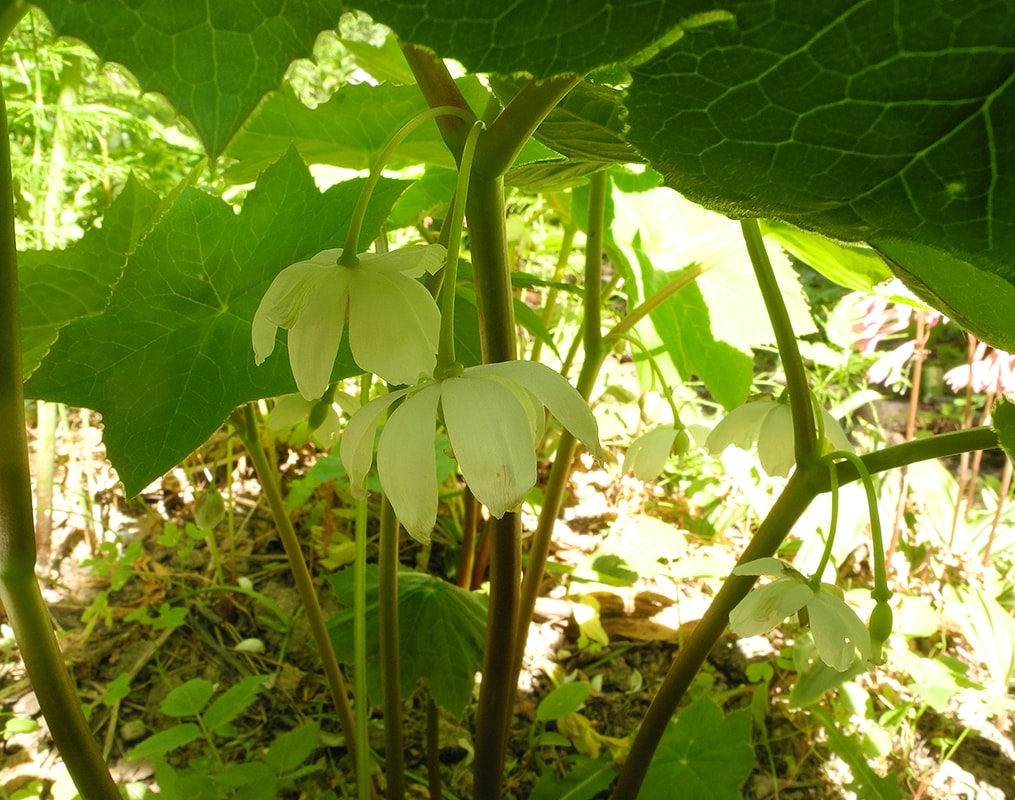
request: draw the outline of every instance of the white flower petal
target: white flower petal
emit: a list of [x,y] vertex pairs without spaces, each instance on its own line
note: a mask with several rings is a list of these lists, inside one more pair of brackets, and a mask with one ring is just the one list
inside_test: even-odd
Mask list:
[[762,420],[757,440],[757,449],[762,469],[770,476],[787,476],[795,464],[794,434],[791,409],[788,404],[776,403],[774,407]]
[[647,432],[631,443],[625,454],[624,463],[624,472],[631,470],[636,478],[643,481],[653,480],[661,474],[671,454],[677,431],[672,425],[657,427]]
[[268,415],[266,422],[267,427],[271,430],[278,430],[295,425],[307,419],[315,402],[307,400],[298,394],[289,394],[279,398]]
[[443,246],[438,244],[418,245],[401,248],[387,253],[374,253],[360,254],[358,257],[362,266],[369,269],[400,273],[416,279],[425,273],[434,273],[443,265],[447,252]]
[[777,405],[774,401],[761,400],[745,403],[728,413],[713,429],[706,438],[706,446],[711,455],[720,455],[730,444],[745,450],[750,449],[757,440],[760,427],[765,417]]
[[469,373],[498,375],[517,382],[537,397],[564,428],[583,444],[596,459],[603,460],[604,456],[599,443],[597,423],[586,402],[570,383],[556,371],[538,362],[514,360],[469,368]]
[[807,604],[811,632],[818,654],[824,663],[841,672],[846,670],[853,664],[858,649],[864,662],[870,657],[871,649],[869,634],[866,627],[853,610],[829,588],[822,587]]
[[821,409],[824,429],[824,446],[822,449],[823,453],[827,453],[839,450],[850,452],[854,451],[853,445],[849,441],[838,421],[825,409]]
[[383,415],[394,401],[407,393],[410,389],[402,389],[374,399],[363,406],[351,417],[342,436],[340,447],[340,458],[349,476],[352,494],[356,497],[365,497],[367,493],[363,485],[373,462],[374,444],[376,429]]
[[750,636],[759,635],[770,630],[806,604],[814,594],[813,590],[806,584],[794,578],[780,578],[749,593],[730,613],[730,630],[739,636]]
[[441,381],[442,404],[448,435],[462,474],[476,497],[498,518],[519,505],[536,481],[535,453],[532,445],[530,423],[526,412],[513,394],[495,381],[469,377],[470,371],[461,376]]
[[381,484],[398,518],[412,537],[424,544],[429,543],[436,520],[438,505],[438,490],[436,472],[435,437],[437,406],[441,396],[441,385],[434,383],[413,394],[400,406],[393,411],[381,434],[377,455],[377,466]]
[[349,341],[355,361],[363,369],[376,374],[391,384],[414,384],[423,376],[431,376],[436,363],[440,324],[440,311],[432,297],[422,284],[401,274],[371,270],[361,266],[353,272],[349,293]]

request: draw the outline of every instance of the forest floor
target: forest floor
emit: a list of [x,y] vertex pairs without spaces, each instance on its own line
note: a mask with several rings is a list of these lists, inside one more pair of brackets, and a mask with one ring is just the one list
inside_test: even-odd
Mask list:
[[[175,723],[159,707],[169,690],[196,676],[228,686],[248,675],[271,675],[271,686],[238,722],[229,758],[264,752],[277,734],[312,718],[321,722],[321,742],[308,763],[312,768],[287,797],[353,796],[352,772],[284,556],[260,490],[241,451],[233,456],[223,436],[137,497],[127,500],[104,456],[98,430],[72,410],[59,437],[49,554],[37,570],[65,653],[97,737],[119,782],[152,783],[154,770],[148,761],[129,762],[125,754],[140,740]],[[686,634],[705,610],[718,584],[717,579],[640,575],[631,586],[566,585],[561,576],[582,567],[609,537],[650,515],[683,531],[680,559],[693,559],[708,576],[729,569],[746,541],[746,531],[734,528],[717,537],[689,534],[697,510],[669,488],[647,485],[621,474],[617,465],[586,465],[575,474],[554,544],[544,595],[537,605],[517,703],[507,789],[510,798],[528,798],[539,767],[552,770],[565,750],[530,746],[539,700],[565,675],[591,680],[594,690],[582,711],[595,731],[584,752],[628,736],[637,725]],[[1015,746],[1010,713],[970,728],[962,707],[943,715],[926,708],[889,764],[911,797],[1015,800]],[[775,672],[764,736],[756,736],[757,763],[742,792],[745,798],[851,798],[849,768],[828,746],[821,727],[805,710],[791,710],[785,701],[792,675]],[[0,797],[71,799],[75,795],[49,736],[8,627],[4,626],[0,647],[0,719],[6,722],[0,765]],[[741,642],[727,636],[714,650],[695,687],[731,709],[749,706],[755,687],[748,678],[750,664],[777,659],[781,643],[777,632]],[[471,796],[472,706],[461,719],[441,714],[440,751],[445,789],[456,798]],[[326,484],[316,494],[325,511],[315,520],[294,518],[315,575],[327,574],[336,552],[332,535],[347,522]],[[190,535],[195,497],[211,474],[231,507],[233,536],[220,523],[214,541]],[[407,705],[406,750],[409,772],[425,776],[423,702],[416,697]],[[413,569],[425,558],[431,570],[453,564],[458,556],[437,547],[427,553],[406,539],[402,563]],[[605,644],[591,642],[574,620],[575,603],[597,604]],[[278,453],[290,482],[305,474],[313,460],[312,450],[279,448]],[[293,618],[289,631],[269,622],[255,594],[230,591],[243,578],[248,588]],[[969,661],[968,648],[957,634],[942,636],[949,656]],[[890,666],[858,680],[903,685]],[[320,596],[327,614],[340,609],[330,589],[322,585]],[[130,692],[118,699],[109,690],[125,672]],[[381,720],[375,719],[370,744],[383,751]],[[410,796],[428,797],[422,785],[410,782]]]

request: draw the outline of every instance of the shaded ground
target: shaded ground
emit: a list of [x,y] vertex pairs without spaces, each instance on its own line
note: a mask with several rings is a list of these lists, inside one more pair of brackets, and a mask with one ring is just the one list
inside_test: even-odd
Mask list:
[[[59,449],[50,564],[39,569],[64,649],[96,733],[119,781],[152,782],[151,764],[125,760],[131,746],[177,721],[163,715],[159,705],[170,689],[198,676],[228,687],[247,675],[269,675],[270,687],[239,721],[235,737],[221,743],[224,761],[262,756],[275,736],[312,718],[321,721],[321,740],[288,797],[352,796],[352,773],[282,551],[248,465],[239,451],[231,468],[224,438],[213,440],[202,453],[133,500],[125,501],[103,459],[97,433],[73,413]],[[616,467],[579,471],[555,543],[554,568],[537,607],[513,730],[516,748],[509,758],[509,796],[526,799],[539,771],[560,768],[571,749],[530,746],[539,699],[565,676],[590,680],[595,690],[582,712],[600,737],[624,738],[636,727],[681,641],[708,604],[716,580],[642,574],[631,587],[578,581],[593,555],[647,509],[684,531],[701,527],[701,512],[683,498],[619,475]],[[907,793],[923,798],[1015,798],[1011,714],[984,720],[923,710],[914,728],[900,727],[889,766],[903,774]],[[745,798],[850,798],[850,768],[829,748],[821,727],[804,711],[790,711],[785,703],[793,673],[776,669],[764,735],[757,735],[757,765],[744,790]],[[9,722],[0,766],[0,786],[7,796],[70,798],[72,793],[10,639],[3,639],[0,702],[7,718],[39,722],[40,730],[16,733]],[[773,662],[781,643],[776,632],[770,640],[721,641],[698,684],[728,710],[751,704],[750,663]],[[315,573],[326,574],[342,557],[341,536],[351,523],[333,488],[323,486],[296,519]],[[445,788],[461,799],[471,794],[472,720],[468,711],[461,720],[441,716],[440,754]],[[744,543],[742,533],[722,538],[685,534],[671,564],[710,559],[728,568]],[[216,526],[214,544],[192,528],[195,496],[211,477],[225,490],[233,518]],[[408,767],[414,775],[425,776],[424,702],[416,697],[408,706],[406,738]],[[458,554],[438,546],[426,554],[407,541],[402,560],[411,568],[424,556],[433,571],[452,570]],[[597,605],[607,645],[594,644],[574,620],[575,605]],[[299,479],[312,459],[308,452],[277,448],[288,479]],[[862,680],[895,685],[900,702],[910,699],[892,672],[877,672]],[[109,688],[126,674],[130,692],[118,700]],[[370,744],[383,751],[381,721],[375,718]],[[327,613],[338,609],[327,588],[320,593]],[[952,637],[950,654],[964,658],[963,642]],[[412,796],[427,797],[424,787],[413,783]],[[577,570],[569,586],[562,575]],[[247,594],[233,590],[243,580]]]

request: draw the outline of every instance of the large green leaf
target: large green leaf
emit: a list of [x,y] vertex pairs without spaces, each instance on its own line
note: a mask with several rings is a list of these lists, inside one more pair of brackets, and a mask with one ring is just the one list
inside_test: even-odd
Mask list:
[[392,28],[403,41],[428,47],[443,56],[457,59],[472,72],[509,74],[526,73],[541,78],[568,72],[583,74],[599,66],[625,61],[679,33],[679,23],[690,14],[685,4],[666,0],[517,0],[508,4],[483,0],[424,0],[418,3],[399,0],[359,0],[354,4],[378,21]]
[[[1015,137],[1004,133],[1015,102],[1015,5],[1008,0],[990,0],[973,4],[951,0],[835,0],[816,4],[807,0],[740,1],[724,5],[736,19],[690,30],[670,48],[635,70],[627,99],[629,138],[673,187],[690,199],[730,215],[774,218],[845,241],[866,241],[882,247],[903,270],[903,279],[924,286],[924,295],[991,343],[1011,342],[1015,302]],[[961,268],[962,283],[951,278]]]
[[[690,285],[683,287],[649,314],[651,325],[641,324],[636,328],[646,347],[662,346],[682,379],[699,378],[725,408],[734,408],[745,400],[751,388],[754,348],[774,342],[774,335],[743,242],[741,227],[732,221],[687,202],[666,188],[635,194],[613,192],[615,218],[610,232],[634,275],[633,285],[638,286],[635,298],[639,302],[661,290],[672,281],[680,278],[680,270],[695,263],[712,267]],[[772,247],[769,254],[796,334],[805,335],[816,331],[797,278],[785,257]]]
[[[398,577],[399,640],[401,696],[408,699],[420,679],[425,680],[435,703],[456,715],[461,715],[471,699],[475,674],[481,668],[486,631],[486,603],[484,597],[424,573],[401,572]],[[376,565],[367,565],[367,646],[368,690],[375,704],[380,702],[381,690],[377,571]],[[338,659],[348,663],[354,662],[353,613],[351,608],[334,616],[327,624]],[[353,594],[353,569],[345,569],[330,577],[331,584],[342,602],[351,606]]]
[[33,372],[57,337],[61,328],[76,319],[99,314],[105,309],[115,282],[119,279],[127,256],[151,225],[159,204],[159,197],[131,178],[106,212],[101,227],[92,228],[77,242],[64,251],[27,251],[19,254],[19,295],[23,358],[23,373],[26,377]]
[[750,710],[742,709],[724,717],[722,710],[711,698],[702,697],[680,712],[676,720],[670,723],[660,742],[644,780],[642,794],[646,797],[671,797],[675,786],[680,788],[681,796],[703,800],[737,800],[742,796],[738,787],[749,776],[755,760],[750,733]]
[[[228,148],[227,154],[240,162],[229,169],[228,177],[235,182],[246,182],[293,145],[307,162],[356,169],[369,169],[392,135],[411,119],[428,108],[417,86],[356,84],[345,86],[327,102],[314,109],[306,107],[287,86],[267,97]],[[419,163],[453,167],[455,163],[433,122],[428,122],[407,137],[391,155],[387,165],[393,169]],[[458,81],[459,89],[475,108],[483,109],[489,95],[475,76],[469,76]]]
[[122,64],[134,74],[143,90],[161,92],[194,126],[210,155],[216,157],[265,93],[277,87],[292,60],[310,55],[318,33],[335,26],[343,6],[338,0],[268,0],[253,4],[244,0],[187,0],[183,2],[143,2],[139,0],[34,0],[51,21],[58,34],[83,39],[102,59]]
[[[75,320],[63,328],[57,341],[25,387],[26,395],[94,409],[102,413],[107,453],[130,495],[187,456],[212,433],[235,406],[246,401],[295,391],[284,344],[260,367],[254,365],[249,326],[261,297],[276,274],[289,264],[329,247],[341,247],[363,180],[340,183],[321,195],[300,158],[292,151],[263,175],[238,214],[221,200],[194,189],[185,189],[131,256],[103,314]],[[377,186],[364,225],[361,246],[365,247],[380,226],[405,182],[384,180]],[[333,372],[336,378],[358,373],[344,348]]]

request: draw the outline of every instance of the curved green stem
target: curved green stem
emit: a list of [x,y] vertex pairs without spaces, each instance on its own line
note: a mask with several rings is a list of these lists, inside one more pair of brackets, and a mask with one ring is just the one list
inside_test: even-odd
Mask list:
[[832,458],[825,458],[829,472],[831,499],[831,520],[824,547],[820,561],[810,581],[813,589],[818,589],[824,572],[831,557],[838,524],[839,502],[839,490],[838,475]]
[[36,552],[22,383],[21,340],[12,179],[6,111],[3,95],[0,90],[0,443],[0,598],[16,638],[26,670],[57,747],[80,793],[91,800],[119,800],[119,794],[82,712],[80,701],[67,670],[35,574]]
[[312,577],[303,557],[300,542],[289,518],[276,472],[270,464],[261,443],[253,404],[247,403],[242,414],[234,415],[233,419],[238,433],[252,462],[266,498],[290,567],[324,671],[349,750],[355,756],[358,745],[355,723],[346,685],[333,649]]
[[381,496],[378,566],[378,591],[382,698],[385,738],[385,770],[387,785],[386,800],[403,800],[406,789],[400,669],[398,590],[399,552],[399,522],[386,495]]
[[375,160],[367,179],[361,191],[351,217],[346,239],[340,262],[349,266],[355,266],[363,220],[373,191],[382,174],[384,168],[393,153],[405,138],[425,122],[436,117],[448,115],[468,120],[469,115],[457,106],[440,106],[434,108],[430,108],[418,114],[406,123],[391,137]]
[[[677,706],[710,652],[728,625],[730,611],[747,595],[756,580],[755,576],[738,576],[731,574],[677,655],[644,717],[612,795],[613,800],[635,800],[656,749]],[[756,559],[774,555],[782,541],[819,491],[814,475],[825,472],[823,465],[812,461],[810,466],[799,468],[790,478],[784,490],[744,551],[738,563],[743,564]]]
[[[368,731],[369,702],[367,684],[366,568],[367,560],[367,498],[360,498],[356,504],[354,582],[353,612],[354,616],[354,689],[356,731]],[[358,797],[368,797],[371,791],[369,747],[356,747],[356,776]]]
[[462,156],[452,211],[448,219],[450,230],[448,240],[443,293],[438,355],[434,375],[438,379],[461,372],[462,366],[456,361],[454,316],[459,255],[473,159],[478,138],[484,127],[482,122],[476,122],[470,130]]
[[794,431],[794,450],[797,464],[801,466],[806,462],[820,457],[820,443],[817,437],[814,413],[806,373],[782,294],[767,254],[757,219],[741,220],[741,227],[757,280],[773,329],[786,378]]

